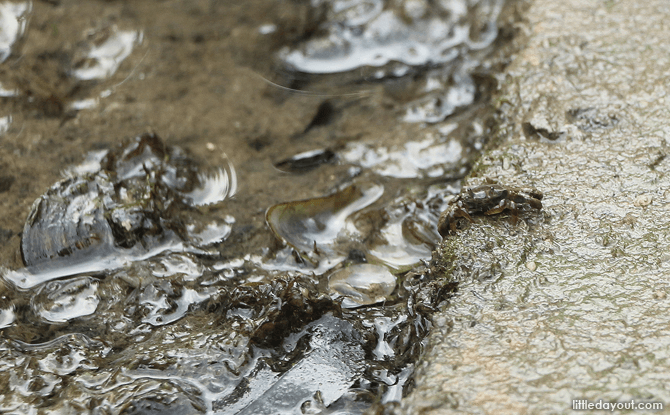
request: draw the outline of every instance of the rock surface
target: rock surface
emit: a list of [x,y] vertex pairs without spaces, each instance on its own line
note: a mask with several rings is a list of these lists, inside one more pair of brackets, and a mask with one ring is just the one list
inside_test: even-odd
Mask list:
[[474,218],[476,222],[446,239],[440,253],[460,285],[449,306],[435,316],[436,326],[416,375],[416,388],[401,405],[407,414],[480,414],[567,413],[576,399],[610,402],[670,402],[670,297],[670,226],[666,217],[670,211],[670,161],[668,151],[670,110],[665,96],[670,74],[670,27],[663,22],[670,13],[670,4],[663,0],[587,2],[576,0],[537,0],[528,11],[528,44],[515,58],[501,84],[499,145],[483,157],[465,184],[476,185],[489,178],[511,186],[533,186],[544,193],[542,217],[522,220],[514,227],[507,215]]

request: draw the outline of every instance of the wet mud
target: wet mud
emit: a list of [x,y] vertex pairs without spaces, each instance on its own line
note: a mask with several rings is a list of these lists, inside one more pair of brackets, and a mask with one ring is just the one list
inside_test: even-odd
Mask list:
[[456,289],[433,250],[443,241],[437,230],[439,216],[460,193],[462,180],[488,143],[492,128],[490,99],[508,55],[520,8],[518,2],[271,1],[63,2],[0,2],[4,43],[0,43],[0,260],[0,380],[2,413],[87,413],[354,414],[393,408],[411,388],[415,363],[423,351],[434,313]]

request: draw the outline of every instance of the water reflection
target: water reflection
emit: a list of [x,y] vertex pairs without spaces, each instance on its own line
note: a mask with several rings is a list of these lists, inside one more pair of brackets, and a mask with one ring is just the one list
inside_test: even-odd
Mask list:
[[371,169],[380,175],[399,178],[438,177],[452,169],[454,165],[462,159],[462,146],[457,140],[450,140],[446,142],[444,138],[436,138],[429,135],[424,140],[407,142],[400,148],[389,148],[372,144],[366,144],[358,142],[351,144],[342,154],[343,159],[350,163],[357,164],[363,167]]
[[89,277],[77,278],[66,281],[60,281],[52,282],[43,286],[33,298],[33,307],[38,315],[48,322],[59,323],[63,323],[76,318],[93,314],[96,310],[100,300],[97,294],[98,284]]
[[18,90],[14,89],[13,90],[9,90],[4,88],[0,82],[0,96],[1,98],[5,98],[14,97],[18,95]]
[[332,294],[334,294],[334,298],[343,297],[342,303],[342,307],[347,308],[353,308],[382,302],[389,298],[395,289],[396,285],[396,278],[384,267],[367,264],[356,264],[339,270],[330,275],[328,279],[328,287]]
[[9,129],[11,125],[12,121],[12,117],[10,116],[3,116],[5,117],[0,117],[0,136],[4,135]]
[[426,82],[425,93],[415,101],[409,104],[403,119],[407,122],[414,122],[437,123],[443,121],[447,117],[455,112],[459,109],[471,104],[475,101],[475,97],[477,90],[475,83],[465,68],[460,68],[452,73],[448,70],[434,71],[427,76]]
[[358,185],[352,185],[341,191],[327,197],[287,203],[273,206],[268,211],[266,215],[268,223],[275,234],[295,249],[303,258],[318,266],[320,260],[326,260],[330,268],[344,258],[351,247],[351,243],[359,233],[349,219],[352,214],[370,205],[382,195],[384,187],[374,184],[362,183]]
[[422,261],[429,259],[432,251],[441,240],[435,229],[438,217],[427,206],[420,202],[406,200],[389,206],[382,212],[387,222],[376,232],[374,242],[369,251],[371,255],[394,270],[405,270]]
[[16,319],[15,310],[13,306],[9,306],[11,307],[4,309],[0,309],[0,329],[8,327],[14,323]]
[[[391,1],[376,0],[362,1],[339,0],[330,2],[320,1],[313,2],[313,7],[325,9],[326,17],[321,29],[324,35],[307,41],[295,49],[285,49],[280,53],[284,61],[296,70],[308,73],[328,73],[343,72],[366,66],[380,67],[392,62],[401,62],[410,66],[442,64],[452,61],[460,54],[459,47],[478,49],[487,46],[495,39],[497,32],[495,21],[501,9],[501,2],[481,2],[475,6],[486,9],[479,17],[489,21],[480,22],[480,26],[471,26],[468,21],[468,14],[473,12],[462,2],[433,2],[411,1],[400,2],[396,7]],[[479,27],[485,28],[478,34]]]

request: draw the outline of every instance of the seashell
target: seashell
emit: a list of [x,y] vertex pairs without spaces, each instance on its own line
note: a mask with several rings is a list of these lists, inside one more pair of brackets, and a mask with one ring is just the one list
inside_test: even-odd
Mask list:
[[21,252],[24,263],[29,266],[43,263],[63,256],[76,256],[83,250],[93,252],[113,243],[113,235],[112,230],[104,215],[104,211],[100,207],[105,193],[113,192],[113,184],[104,176],[99,176],[91,180],[78,177],[67,179],[56,184],[34,202],[24,226],[21,243]]

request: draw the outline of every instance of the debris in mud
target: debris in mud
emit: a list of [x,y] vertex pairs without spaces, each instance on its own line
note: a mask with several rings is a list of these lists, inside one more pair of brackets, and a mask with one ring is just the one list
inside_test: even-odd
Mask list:
[[209,310],[228,317],[234,315],[243,315],[252,321],[251,332],[247,333],[250,339],[260,346],[275,346],[283,341],[287,334],[299,330],[306,324],[319,318],[326,313],[333,312],[339,315],[341,307],[326,295],[319,292],[314,282],[307,278],[303,277],[292,278],[288,277],[280,277],[268,283],[254,286],[243,286],[235,287],[230,291],[223,291],[209,301]]
[[329,124],[338,112],[338,111],[330,101],[325,101],[320,104],[315,115],[314,116],[303,132],[303,134],[308,133],[311,129]]
[[[226,328],[233,321],[242,319],[247,323],[236,326],[244,329],[243,336],[270,354],[256,362],[253,370],[242,370],[254,376],[238,384],[233,393],[214,402],[214,407],[229,413],[277,413],[296,414],[301,406],[307,405],[320,413],[340,407],[358,407],[357,414],[373,401],[390,393],[397,398],[398,391],[391,386],[397,385],[402,389],[412,362],[422,350],[421,340],[430,326],[428,318],[431,308],[441,301],[439,284],[426,284],[427,269],[423,275],[404,286],[398,299],[390,300],[386,307],[380,305],[346,311],[339,307],[338,302],[319,292],[318,286],[307,277],[290,278],[284,277],[256,287],[239,287],[210,301],[209,310],[225,316]],[[285,391],[283,395],[277,393],[277,389]]]
[[315,150],[302,153],[276,163],[275,166],[279,170],[292,173],[304,173],[312,170],[323,164],[332,163],[338,159],[336,155],[331,149],[324,149],[320,150]]

